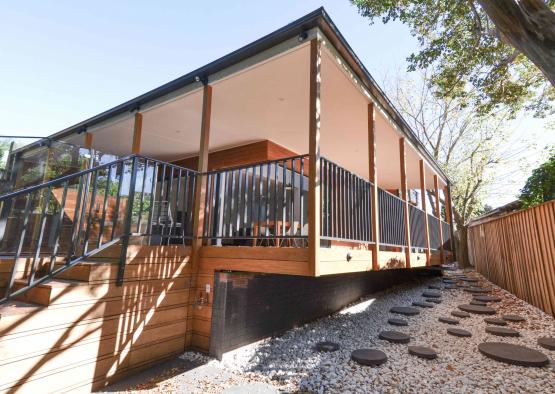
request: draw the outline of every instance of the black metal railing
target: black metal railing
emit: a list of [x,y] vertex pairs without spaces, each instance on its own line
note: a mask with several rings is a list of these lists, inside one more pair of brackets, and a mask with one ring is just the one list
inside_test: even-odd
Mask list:
[[443,245],[443,249],[449,251],[451,251],[451,229],[450,225],[446,222],[442,220],[441,223],[442,229]]
[[362,242],[373,242],[373,237],[371,231],[372,216],[371,211],[371,202],[372,184],[362,178],[326,159],[322,158],[320,163],[321,195],[321,238],[329,240],[344,240]]
[[136,156],[130,156],[112,162],[1,196],[0,201],[0,254],[14,263],[5,284],[5,294],[0,303],[7,301],[46,281],[88,257],[111,245],[121,243],[118,283],[123,280],[127,250],[131,236],[146,236],[147,242],[154,244],[183,243],[192,238],[192,212],[196,172],[148,158]]
[[379,214],[380,244],[388,246],[406,246],[406,226],[404,212],[404,201],[398,197],[382,189],[378,189],[378,204]]
[[410,234],[410,241],[411,247],[422,248],[420,249],[427,248],[426,235],[426,213],[413,205],[409,203],[409,212]]
[[303,155],[278,160],[208,172],[206,176],[206,188],[203,238],[219,245],[290,246],[306,246],[308,234],[308,209],[306,201],[308,190],[308,155]]
[[432,214],[428,214],[429,235],[430,245],[430,249],[435,250],[439,250],[441,247],[441,240],[439,230],[440,232],[440,222],[438,218]]

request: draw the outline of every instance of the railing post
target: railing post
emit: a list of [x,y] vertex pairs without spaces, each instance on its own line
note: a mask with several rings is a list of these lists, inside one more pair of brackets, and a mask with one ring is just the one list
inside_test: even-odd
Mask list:
[[[120,254],[120,259],[118,269],[117,281],[116,282],[117,286],[122,286],[124,278],[126,261],[132,222],[134,199],[138,165],[138,157],[134,156],[132,160],[131,177],[129,187],[128,201],[126,208],[126,215],[124,219],[124,227],[122,237],[122,242]],[[124,171],[124,166],[122,166],[122,171]]]
[[134,118],[133,138],[132,141],[132,148],[131,150],[133,154],[140,154],[141,146],[142,126],[143,120],[143,116],[140,112],[136,112]]
[[440,250],[440,260],[442,265],[445,261],[444,259],[443,236],[442,231],[441,214],[440,210],[439,189],[439,185],[438,176],[434,174],[434,180],[435,198],[436,212],[439,223],[439,228]]
[[318,265],[320,245],[321,203],[320,155],[320,108],[321,66],[321,41],[316,38],[311,41],[310,46],[309,103],[309,195],[308,208],[309,216],[308,220],[309,272],[314,276],[318,276]]
[[421,197],[422,205],[422,209],[424,212],[425,227],[426,255],[426,264],[428,267],[431,263],[430,243],[429,232],[429,227],[427,210],[426,191],[426,186],[425,165],[424,160],[421,159],[419,162],[420,168]]
[[371,201],[371,231],[374,242],[374,249],[372,255],[372,269],[376,272],[379,268],[379,248],[380,242],[379,225],[378,192],[378,188],[376,152],[375,123],[375,110],[373,102],[368,103],[368,132],[369,154],[369,179],[371,183],[371,191],[370,195]]
[[406,268],[410,268],[411,264],[411,251],[410,230],[409,215],[408,200],[407,189],[406,168],[405,137],[399,139],[400,164],[401,184],[401,197],[403,201],[403,206],[405,225],[405,232],[406,246],[405,250]]

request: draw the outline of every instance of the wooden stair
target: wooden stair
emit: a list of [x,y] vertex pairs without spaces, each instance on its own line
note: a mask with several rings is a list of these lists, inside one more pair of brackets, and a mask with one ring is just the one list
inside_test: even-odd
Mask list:
[[[89,392],[183,351],[190,336],[187,316],[191,278],[188,247],[129,246],[123,286],[116,286],[118,247],[105,251],[94,259],[80,263],[65,271],[53,280],[39,285],[15,300],[0,306],[0,392],[36,393],[61,392]],[[18,288],[26,284],[22,276],[14,285]]]

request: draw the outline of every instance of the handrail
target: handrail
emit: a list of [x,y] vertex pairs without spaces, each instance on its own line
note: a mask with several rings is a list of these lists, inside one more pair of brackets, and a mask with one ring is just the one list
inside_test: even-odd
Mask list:
[[227,171],[232,171],[244,169],[248,168],[252,168],[253,166],[257,166],[277,163],[278,162],[300,159],[301,158],[305,158],[309,156],[308,154],[301,154],[303,155],[298,155],[277,159],[267,160],[249,164],[245,164],[236,166],[226,167],[207,171],[200,174],[201,175],[208,175],[226,172]]
[[[174,242],[177,237],[182,242],[192,237],[192,209],[194,202],[194,187],[197,171],[138,155],[130,155],[110,162],[4,195],[0,197],[0,241],[7,245],[12,241],[14,263],[8,281],[4,298],[0,298],[1,304],[20,295],[42,283],[52,280],[60,273],[111,245],[122,243],[117,280],[118,286],[123,281],[128,243],[132,235],[142,234],[163,243]],[[19,260],[22,255],[28,255],[31,263],[23,278],[25,282],[14,289]],[[66,217],[71,221],[70,230],[61,226]],[[146,213],[149,217],[145,224],[141,224]]]

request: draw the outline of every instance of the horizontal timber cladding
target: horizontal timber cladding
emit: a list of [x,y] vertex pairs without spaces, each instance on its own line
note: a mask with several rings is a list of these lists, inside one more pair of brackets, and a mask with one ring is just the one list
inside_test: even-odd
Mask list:
[[378,189],[379,223],[380,244],[387,245],[406,246],[406,240],[405,231],[406,226],[404,214],[404,201],[398,197],[382,189]]
[[469,253],[471,260],[479,272],[494,283],[539,308],[550,315],[555,316],[555,200],[538,206],[497,218],[471,223],[468,232]]
[[244,345],[332,313],[363,296],[409,280],[419,275],[422,270],[412,270],[394,270],[314,277],[304,277],[283,275],[234,272],[216,272],[214,282],[215,292],[214,296],[212,320],[212,334],[210,344],[210,354],[220,358],[223,353]]
[[193,319],[186,314],[191,292],[190,248],[185,246],[157,246],[151,247],[131,245],[128,250],[126,271],[122,286],[116,286],[117,264],[112,261],[121,251],[115,246],[105,250],[94,260],[81,263],[64,272],[63,278],[42,285],[26,293],[29,302],[43,306],[23,306],[17,303],[8,304],[0,308],[0,392],[26,393],[92,391],[184,351],[191,337],[187,335]]

